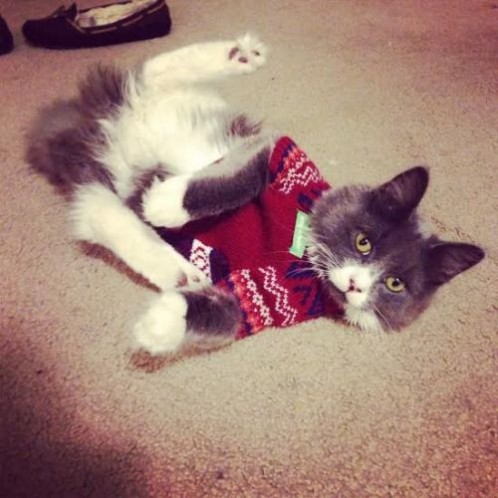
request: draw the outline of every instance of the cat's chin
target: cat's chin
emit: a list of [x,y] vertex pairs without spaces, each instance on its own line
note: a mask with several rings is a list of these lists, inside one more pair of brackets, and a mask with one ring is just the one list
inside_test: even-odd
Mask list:
[[350,324],[359,328],[363,331],[370,332],[379,332],[383,330],[382,326],[380,321],[374,312],[370,311],[350,305],[345,304],[344,309],[344,317],[346,321]]

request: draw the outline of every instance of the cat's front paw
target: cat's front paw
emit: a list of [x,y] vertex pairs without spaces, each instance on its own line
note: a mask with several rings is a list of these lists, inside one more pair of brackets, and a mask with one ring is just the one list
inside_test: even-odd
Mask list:
[[266,63],[267,47],[254,35],[246,32],[246,34],[238,38],[229,52],[228,57],[232,64],[235,64],[240,72],[251,72]]
[[[144,276],[153,284],[163,291],[171,290],[177,288],[181,288],[187,290],[194,290],[201,289],[207,286],[211,285],[211,280],[198,268],[178,254],[178,257],[173,258],[169,257],[162,260],[158,260],[152,265],[149,271],[144,272]],[[151,257],[150,261],[153,261]]]
[[173,176],[163,181],[156,178],[151,186],[145,193],[142,198],[142,210],[145,220],[152,224],[153,226],[169,228],[177,228],[182,226],[190,220],[190,216],[183,206],[184,197],[188,187],[188,183],[190,179],[189,175]]
[[177,287],[183,290],[199,290],[212,285],[211,279],[200,269],[192,263],[186,260],[180,255],[178,256],[183,260],[180,264],[183,273],[181,279],[177,283]]
[[177,351],[185,339],[187,330],[186,316],[188,307],[186,299],[182,294],[175,292],[165,292],[155,301],[135,325],[133,334],[137,345],[152,355],[158,355]]
[[150,247],[148,251],[142,250],[141,256],[143,256],[140,269],[140,273],[153,284],[163,291],[172,290],[176,288],[195,290],[211,285],[211,280],[204,272],[163,241],[159,239],[159,245]]

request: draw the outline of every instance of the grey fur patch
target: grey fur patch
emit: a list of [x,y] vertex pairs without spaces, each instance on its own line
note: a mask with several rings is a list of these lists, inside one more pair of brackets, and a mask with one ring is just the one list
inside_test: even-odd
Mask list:
[[76,185],[98,182],[114,190],[112,173],[97,159],[99,151],[105,147],[105,137],[97,120],[112,116],[125,103],[128,80],[133,75],[113,67],[95,66],[79,87],[80,92],[77,99],[57,102],[41,111],[29,135],[29,144],[27,158],[33,169],[43,174],[55,185],[72,188]]
[[105,118],[114,113],[125,103],[126,99],[128,80],[132,76],[130,72],[123,71],[115,67],[98,65],[91,69],[85,80],[83,80],[79,87],[80,92],[79,107],[82,114],[95,119]]
[[241,146],[233,150],[220,162],[211,166],[201,173],[200,177],[192,179],[188,186],[184,199],[183,206],[188,212],[192,220],[217,215],[244,205],[257,197],[269,182],[269,169],[268,164],[271,152],[271,147],[266,145],[262,147]]
[[186,319],[188,332],[194,340],[206,342],[211,345],[230,341],[234,339],[240,325],[242,314],[236,298],[217,289],[210,288],[199,292],[185,292],[184,295],[187,301],[188,307]]
[[96,158],[98,148],[103,147],[105,142],[104,137],[97,122],[82,117],[78,110],[78,104],[74,101],[60,102],[47,108],[41,112],[30,133],[27,155],[28,162],[34,170],[46,176],[50,182],[56,185],[66,187],[93,182],[99,182],[113,189],[113,178],[107,169]]

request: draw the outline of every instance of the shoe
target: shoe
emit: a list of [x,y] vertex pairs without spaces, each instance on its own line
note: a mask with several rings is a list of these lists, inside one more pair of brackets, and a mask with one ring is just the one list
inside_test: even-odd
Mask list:
[[109,4],[80,11],[74,2],[69,8],[60,7],[50,16],[40,19],[26,21],[22,28],[24,36],[31,44],[47,48],[54,48],[58,49],[92,47],[123,43],[154,38],[168,34],[171,28],[171,20],[168,7],[164,0],[131,0],[125,2]]
[[11,33],[5,20],[0,16],[0,55],[8,53],[12,51],[13,47],[13,38]]

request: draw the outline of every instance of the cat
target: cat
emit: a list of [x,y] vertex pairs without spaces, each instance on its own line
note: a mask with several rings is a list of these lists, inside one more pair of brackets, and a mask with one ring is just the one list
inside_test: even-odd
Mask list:
[[[97,66],[81,84],[77,98],[56,103],[41,111],[29,137],[28,160],[33,168],[55,184],[69,190],[71,217],[75,238],[106,247],[138,273],[162,291],[133,328],[137,345],[154,355],[174,352],[193,340],[211,346],[233,341],[241,324],[240,302],[232,295],[212,286],[209,276],[165,242],[153,227],[177,228],[196,220],[215,219],[257,200],[271,182],[267,167],[279,136],[245,114],[235,110],[203,84],[225,77],[250,73],[266,63],[267,47],[253,35],[247,34],[235,40],[199,43],[155,56],[129,71]],[[445,242],[425,232],[416,211],[428,185],[428,170],[416,166],[378,187],[352,186],[327,190],[315,203],[311,213],[307,262],[328,295],[343,309],[346,320],[364,330],[399,329],[411,323],[428,305],[437,288],[484,258],[483,249],[471,244]]]

